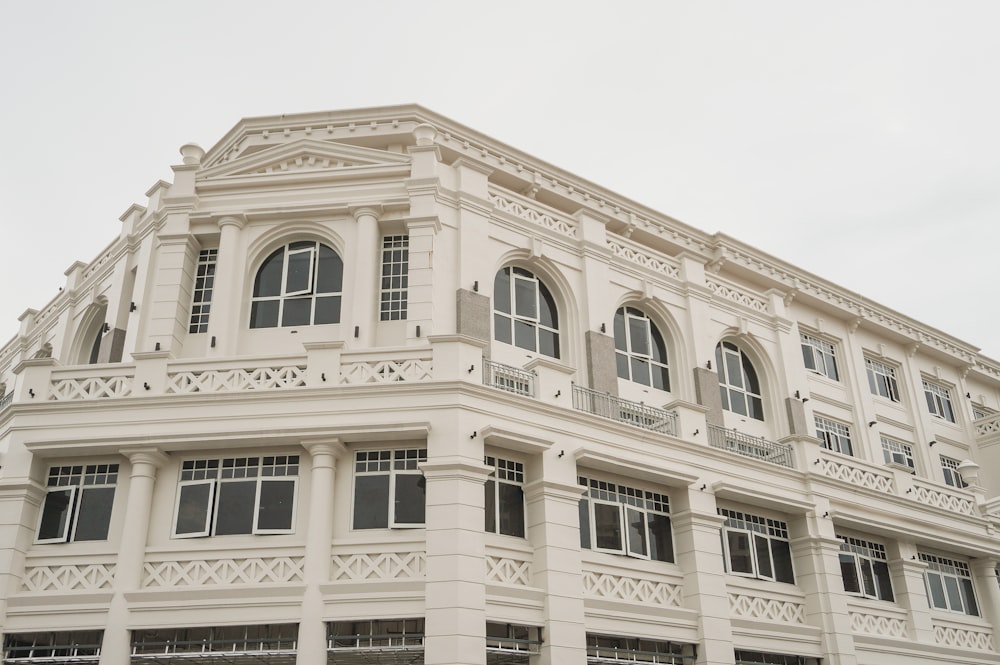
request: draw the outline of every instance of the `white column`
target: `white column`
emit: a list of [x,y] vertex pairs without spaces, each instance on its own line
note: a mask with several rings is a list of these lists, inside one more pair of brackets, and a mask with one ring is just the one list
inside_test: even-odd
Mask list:
[[321,586],[330,580],[334,506],[334,490],[336,461],[347,450],[337,438],[305,444],[311,456],[310,491],[308,510],[304,571],[305,588],[298,637],[297,665],[324,665],[326,661],[326,624],[323,618],[324,607]]
[[928,564],[918,559],[916,547],[909,543],[890,541],[887,545],[888,562],[894,596],[898,605],[907,610],[907,632],[910,639],[920,643],[935,643],[933,627],[926,590],[924,574]]
[[130,483],[115,572],[114,593],[109,608],[101,649],[100,665],[128,665],[130,658],[129,609],[125,594],[140,588],[157,468],[167,460],[166,455],[154,448],[125,451],[131,464]]
[[[354,340],[350,343],[359,348],[371,347],[375,339],[376,311],[379,291],[380,251],[380,231],[378,223],[378,209],[371,207],[360,207],[352,211],[356,224],[355,246],[349,256],[352,261],[345,261],[345,273],[354,273],[354,287],[351,295],[353,319],[347,323],[352,327],[348,329],[348,335]],[[358,336],[353,339],[354,330],[353,326],[357,326]]]
[[970,561],[970,567],[981,615],[993,626],[992,635],[994,650],[1000,651],[1000,586],[997,579],[996,571],[998,560],[993,558],[977,558]]
[[233,355],[237,354],[236,343],[238,330],[249,325],[240,319],[241,306],[245,299],[242,294],[244,281],[241,277],[246,268],[246,257],[243,253],[240,241],[240,233],[246,222],[242,216],[228,215],[218,220],[220,235],[208,328],[210,339],[215,338],[215,347],[207,350],[208,355]]

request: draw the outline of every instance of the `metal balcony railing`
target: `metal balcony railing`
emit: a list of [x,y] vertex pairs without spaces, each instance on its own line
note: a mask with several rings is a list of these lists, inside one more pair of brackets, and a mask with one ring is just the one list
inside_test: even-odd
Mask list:
[[483,364],[483,384],[516,394],[531,397],[535,395],[535,372],[484,359]]
[[0,411],[2,411],[8,407],[12,403],[14,394],[15,393],[11,392],[0,398]]
[[739,455],[794,469],[793,448],[789,445],[770,441],[762,437],[757,437],[746,434],[734,429],[728,429],[713,425],[708,425],[709,444],[713,447],[733,452]]
[[617,421],[633,425],[645,429],[672,435],[676,434],[677,428],[676,424],[677,418],[675,413],[627,400],[579,386],[573,384],[573,404],[574,408]]

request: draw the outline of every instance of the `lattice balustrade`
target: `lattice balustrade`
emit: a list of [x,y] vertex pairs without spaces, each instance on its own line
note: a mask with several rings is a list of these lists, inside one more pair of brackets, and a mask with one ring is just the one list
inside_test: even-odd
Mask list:
[[720,298],[733,302],[762,313],[768,313],[768,304],[765,299],[757,295],[741,290],[733,285],[726,284],[716,279],[708,279],[706,283],[711,292]]
[[589,571],[584,571],[583,578],[583,588],[585,595],[650,605],[654,605],[666,607],[679,607],[681,603],[681,586],[658,581]]
[[166,392],[180,394],[197,393],[238,392],[256,390],[272,390],[306,386],[306,368],[302,366],[277,366],[273,367],[243,368],[196,371],[181,371],[168,374]]
[[733,615],[749,619],[773,622],[799,624],[805,624],[804,604],[741,594],[729,593],[730,609]]
[[975,504],[971,499],[957,495],[942,489],[927,487],[919,484],[915,484],[909,496],[924,505],[931,506],[962,514],[975,515]]
[[974,423],[976,430],[976,434],[980,437],[993,434],[1000,434],[1000,414],[990,416],[989,418],[979,420]]
[[111,563],[97,563],[93,564],[40,566],[27,566],[22,582],[22,590],[26,592],[56,592],[89,591],[108,589],[112,588],[115,571],[115,565]]
[[490,192],[489,199],[496,209],[564,235],[575,236],[575,228],[574,224],[546,213],[541,212],[532,207],[510,198],[504,197],[496,193]]
[[149,562],[144,565],[143,587],[158,588],[217,585],[292,583],[302,581],[303,569],[303,557],[276,557],[268,558],[256,557],[243,559],[208,559]]
[[406,579],[422,579],[425,575],[425,552],[388,552],[386,553],[358,553],[333,555],[332,581],[382,581]]
[[891,494],[896,494],[893,476],[825,457],[821,457],[817,460],[815,468],[823,475],[860,487]]
[[488,582],[507,585],[530,586],[530,561],[492,556],[486,556],[486,578]]
[[396,360],[344,363],[341,368],[340,383],[346,385],[371,384],[378,384],[398,382],[415,382],[432,380],[432,364],[430,360],[418,359],[408,359],[406,360]]
[[858,612],[850,612],[851,626],[853,632],[888,637],[904,639],[908,637],[905,619]]
[[954,647],[987,651],[993,651],[991,633],[987,629],[961,628],[948,626],[934,625],[934,632],[935,640],[941,644]]
[[674,279],[680,279],[680,272],[678,266],[666,260],[657,258],[645,253],[640,252],[619,242],[612,240],[608,240],[608,246],[615,256],[653,271]]
[[85,400],[124,397],[131,394],[131,388],[132,378],[127,376],[115,376],[111,377],[100,377],[70,378],[51,381],[49,401]]

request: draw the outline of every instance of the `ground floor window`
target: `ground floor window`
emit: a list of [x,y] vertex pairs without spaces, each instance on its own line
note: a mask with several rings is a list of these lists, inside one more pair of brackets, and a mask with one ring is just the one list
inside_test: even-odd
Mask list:
[[735,661],[736,665],[819,665],[819,659],[792,655],[760,652],[736,649],[735,652]]
[[9,633],[4,636],[4,663],[63,665],[75,663],[80,665],[99,662],[103,630],[90,630],[88,631],[57,631],[22,633]]
[[539,627],[495,622],[486,622],[486,649],[487,665],[528,665],[530,656],[539,654],[541,643],[541,631]]
[[405,663],[423,664],[424,640],[424,618],[400,618],[394,619],[335,621],[327,623],[327,651],[331,663],[361,663],[375,665]]
[[132,631],[132,661],[152,661],[159,665],[191,662],[195,658],[210,657],[239,658],[248,662],[262,661],[275,665],[290,665],[296,660],[298,624],[255,624],[248,625],[159,628]]
[[587,665],[599,665],[605,663],[637,662],[664,665],[692,665],[696,658],[696,645],[645,638],[594,634],[588,633],[586,637],[587,645]]

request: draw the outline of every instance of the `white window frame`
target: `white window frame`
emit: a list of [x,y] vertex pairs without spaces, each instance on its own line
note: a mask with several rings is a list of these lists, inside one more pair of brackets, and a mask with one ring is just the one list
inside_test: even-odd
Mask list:
[[[424,477],[418,465],[427,461],[427,448],[406,448],[368,449],[355,451],[354,460],[352,499],[351,526],[352,530],[365,531],[384,528],[395,529],[410,529],[425,528],[426,519],[422,522],[398,522],[396,518],[396,476],[408,475]],[[388,476],[388,506],[387,527],[359,527],[355,525],[355,506],[357,499],[357,478],[374,476]],[[386,469],[358,471],[357,467],[361,462],[360,455],[388,453]],[[369,464],[377,460],[365,459],[364,463]],[[403,468],[396,468],[399,464]]]
[[886,464],[894,464],[915,470],[915,461],[913,455],[913,450],[912,445],[883,436],[880,437],[883,455],[883,458]]
[[[379,313],[380,321],[401,320],[406,320],[408,313],[409,246],[409,236],[406,234],[384,235],[382,239]],[[399,261],[392,259],[396,252],[400,253]],[[398,285],[393,286],[393,280],[399,280]]]
[[[676,561],[672,520],[670,516],[668,495],[628,485],[597,477],[580,475],[578,479],[579,484],[588,489],[581,499],[581,507],[585,501],[590,538],[590,548],[594,551],[641,559],[672,563]],[[595,509],[597,505],[616,507],[621,546],[616,549],[597,546],[597,517]],[[650,514],[665,517],[670,528],[670,560],[652,559],[651,551]],[[628,527],[630,514],[641,515],[643,524],[642,545],[644,551],[637,551],[632,548],[638,544],[632,542],[632,534]]]
[[[496,326],[497,315],[510,320],[510,345],[549,357],[560,358],[562,353],[559,327],[559,311],[551,292],[538,277],[526,269],[515,266],[505,266],[497,274],[508,271],[509,276],[508,280],[510,311],[499,309],[496,302],[493,303],[493,315],[494,339],[498,341]],[[517,285],[520,281],[529,284],[533,300],[533,316],[519,313],[519,302]],[[555,328],[542,323],[540,313],[543,300],[542,289],[546,291],[551,298]],[[517,322],[530,326],[533,332],[533,349],[517,345]],[[551,356],[541,350],[540,330],[552,334],[555,347],[555,355]],[[494,291],[496,288],[496,275],[494,279]]]
[[[719,366],[717,371],[724,410],[761,421],[765,421],[765,417],[763,405],[763,388],[756,367],[740,346],[730,341],[724,340],[719,342],[716,348],[716,361]],[[737,377],[730,377],[729,365],[725,359],[730,356],[735,357],[739,367],[740,375],[736,384]],[[741,394],[746,408],[744,414],[733,408],[733,393]],[[747,366],[753,371],[753,378],[760,392],[754,393],[749,385]],[[759,410],[759,417],[753,414],[754,409],[749,408],[753,402]]]
[[[762,516],[719,507],[718,512],[727,519],[722,528],[722,541],[726,570],[729,574],[756,579],[794,584],[795,577],[794,563],[792,559],[790,541],[786,522]],[[733,570],[729,534],[737,534],[747,538],[752,568],[751,572]],[[789,559],[792,581],[780,580],[776,574],[774,542],[783,542],[788,546]],[[765,543],[769,559],[768,564],[771,570],[771,575],[762,572],[758,542]]]
[[[255,480],[253,512],[253,524],[250,532],[246,533],[218,535],[220,537],[243,535],[270,535],[294,533],[298,503],[298,471],[300,464],[299,455],[284,455],[258,454],[243,457],[203,458],[182,460],[175,501],[171,537],[177,539],[217,536],[220,485],[228,483],[248,483]],[[261,497],[264,484],[272,482],[292,483],[292,505],[289,519],[290,527],[286,529],[265,528],[260,526],[261,509]],[[202,530],[177,534],[183,488],[201,485],[208,486],[208,493],[204,524]],[[257,458],[255,477],[222,478],[225,461],[230,460],[251,459]],[[270,468],[295,467],[295,475],[264,475],[267,468],[265,458],[285,459],[287,463],[281,464],[276,461]],[[188,471],[195,472],[200,470],[195,467],[200,462],[217,462],[215,467],[203,466],[204,477],[185,480],[180,479]],[[185,464],[191,464],[193,468],[185,469]]]
[[[928,604],[931,609],[935,609],[972,616],[981,616],[970,570],[967,562],[918,551],[918,559],[928,564],[924,574]],[[936,577],[941,587],[944,602],[944,606],[936,605],[933,594],[931,579]],[[960,606],[956,606],[956,600],[952,595],[952,591],[957,592]],[[948,585],[950,580],[953,586]]]
[[[814,415],[815,426],[818,438],[822,441],[822,448],[845,455],[853,457],[853,442],[849,425],[818,415]],[[846,444],[847,451],[843,450]]]
[[[901,401],[898,382],[895,368],[880,361],[865,356],[866,372],[872,394],[885,398],[897,403]],[[884,381],[879,381],[880,376]]]
[[[845,593],[852,595],[890,602],[894,602],[894,597],[885,549],[882,544],[842,535],[837,535],[843,541],[839,555],[842,566],[848,560],[853,563],[859,586],[859,591],[850,591],[845,588]],[[885,579],[888,584],[888,589],[883,588],[881,578],[876,572],[876,566],[885,567]],[[866,580],[871,580],[872,590],[866,589]],[[864,571],[868,573],[867,579]]]
[[195,283],[192,295],[192,303],[189,321],[189,333],[194,334],[207,332],[210,317],[216,273],[218,248],[206,248],[200,250],[195,277]]
[[833,344],[807,333],[800,331],[800,339],[804,362],[806,369],[835,381],[839,381],[839,372],[837,366],[835,348]]
[[[526,537],[526,508],[524,496],[524,462],[497,455],[489,454],[484,457],[484,464],[493,468],[484,486],[484,492],[489,493],[491,481],[492,483],[493,497],[493,511],[494,529],[485,532],[522,538]],[[520,491],[520,513],[521,519],[520,534],[512,534],[504,533],[501,529],[501,516],[504,512],[501,489],[501,485],[517,486]]]
[[[46,495],[39,510],[34,543],[39,544],[77,542],[77,528],[79,524],[80,512],[83,506],[83,497],[88,489],[113,489],[111,511],[117,491],[117,479],[119,472],[119,465],[115,463],[98,463],[96,464],[78,464],[56,465],[49,467],[47,474]],[[40,538],[41,530],[45,516],[45,509],[50,495],[69,491],[66,519],[61,526],[61,533],[57,536],[49,538]],[[113,476],[112,481],[98,482],[88,482],[88,477],[96,480],[96,476]],[[111,513],[109,510],[107,521],[110,526]],[[81,542],[93,542],[89,540]]]
[[968,487],[968,483],[964,481],[958,468],[961,462],[956,459],[942,455],[939,456],[943,477],[945,484],[957,488],[964,488]]
[[[343,306],[343,258],[337,250],[321,241],[303,240],[290,242],[268,255],[258,267],[252,282],[250,330],[274,328],[321,325],[334,325],[341,322]],[[320,265],[319,256],[321,246],[327,249],[340,261],[340,291],[317,291]],[[253,295],[265,264],[280,251],[282,258],[280,286],[276,295]],[[303,254],[308,255],[306,287],[291,291],[288,284],[292,257]],[[309,300],[309,321],[297,324],[283,324],[286,307],[290,301]],[[270,302],[278,302],[275,326],[255,326],[254,313],[255,307]],[[315,323],[317,316],[317,301],[326,298],[339,298],[336,310],[336,321],[319,324]],[[292,245],[308,242],[308,246],[293,249]]]
[[[623,306],[615,312],[616,325],[620,315],[623,323],[623,329],[620,336],[617,324],[614,330],[617,375],[622,379],[670,392],[670,377],[666,343],[661,332],[649,316],[635,307]],[[643,326],[648,353],[636,352],[632,332],[632,321],[637,321]],[[634,359],[649,366],[647,381],[643,382],[636,377],[631,365]],[[663,346],[664,362],[657,361],[652,353],[657,344],[657,340]],[[654,370],[666,375],[663,388],[659,388],[655,385]],[[617,366],[617,360],[620,357],[624,359],[627,370],[624,376],[621,368]]]
[[922,384],[929,412],[933,416],[952,423],[956,423],[955,412],[949,389],[937,383],[923,379]]

